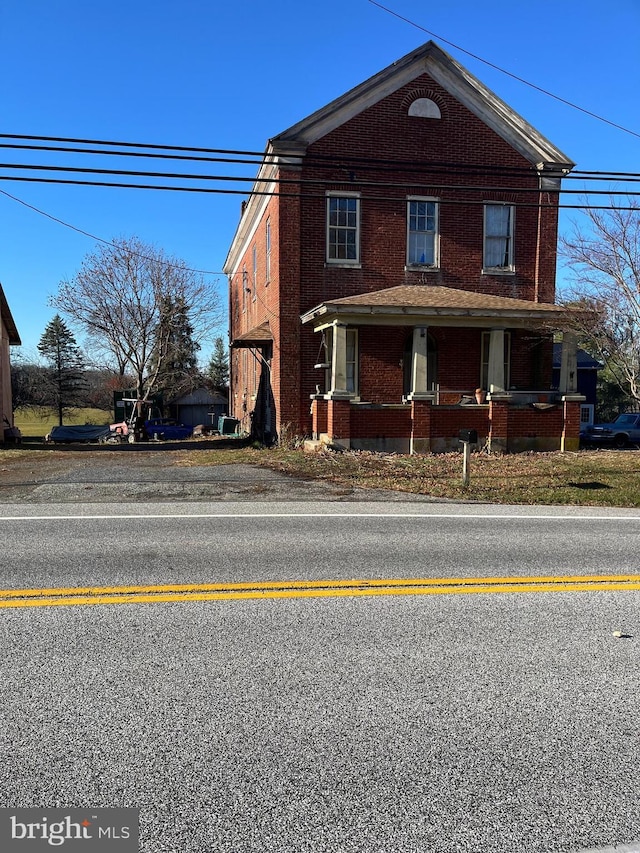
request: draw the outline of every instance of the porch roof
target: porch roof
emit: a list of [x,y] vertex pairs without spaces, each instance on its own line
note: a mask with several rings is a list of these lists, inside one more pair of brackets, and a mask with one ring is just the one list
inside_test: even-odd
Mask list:
[[239,348],[260,347],[273,341],[273,336],[268,321],[236,337],[231,343],[231,348]]
[[561,327],[571,313],[570,309],[552,303],[538,303],[527,300],[497,296],[441,286],[419,285],[401,285],[391,288],[323,302],[301,316],[302,324],[311,323],[318,329],[337,321],[359,325],[409,325],[413,324],[466,326],[490,323],[497,326],[530,325],[543,325],[553,328]]

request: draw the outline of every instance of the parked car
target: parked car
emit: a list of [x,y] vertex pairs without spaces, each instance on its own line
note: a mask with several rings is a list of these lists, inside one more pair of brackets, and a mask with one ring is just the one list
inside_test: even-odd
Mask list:
[[145,421],[144,425],[147,435],[150,439],[165,440],[181,440],[191,437],[193,431],[193,427],[179,424],[173,418],[153,418]]
[[591,425],[580,431],[580,440],[586,444],[608,444],[620,448],[625,447],[630,444],[640,444],[640,413],[626,413],[618,416],[614,422]]

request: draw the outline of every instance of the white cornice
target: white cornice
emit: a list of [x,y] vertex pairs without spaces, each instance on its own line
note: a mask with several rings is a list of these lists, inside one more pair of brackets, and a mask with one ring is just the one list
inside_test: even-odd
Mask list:
[[278,151],[292,145],[308,146],[390,94],[426,73],[533,164],[542,169],[552,165],[560,172],[568,172],[575,164],[530,124],[434,42],[430,41],[272,139],[273,150]]

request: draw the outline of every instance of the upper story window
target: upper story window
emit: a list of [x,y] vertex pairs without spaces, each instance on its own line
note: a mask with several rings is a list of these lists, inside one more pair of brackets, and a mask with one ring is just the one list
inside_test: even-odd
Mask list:
[[407,266],[414,267],[438,267],[438,202],[432,199],[410,198],[407,203]]
[[247,272],[245,268],[243,268],[242,273],[242,311],[245,312],[246,310],[246,298],[248,289],[248,277]]
[[252,281],[251,286],[252,296],[252,300],[256,302],[257,294],[257,248],[255,243],[252,250]]
[[271,276],[271,224],[269,218],[266,222],[265,233],[266,261],[266,283],[269,283]]
[[514,225],[514,206],[505,204],[484,204],[484,240],[483,271],[488,272],[512,272],[514,268],[513,241]]
[[328,263],[350,265],[357,265],[360,261],[360,199],[357,195],[340,194],[327,196],[327,210],[326,259]]

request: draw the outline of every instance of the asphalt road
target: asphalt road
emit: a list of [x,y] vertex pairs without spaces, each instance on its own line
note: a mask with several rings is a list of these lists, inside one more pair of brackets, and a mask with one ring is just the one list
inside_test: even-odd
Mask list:
[[[638,735],[640,589],[497,593],[488,588],[479,593],[321,596],[274,598],[0,607],[2,701],[0,733],[0,798],[6,806],[139,806],[144,852],[382,853],[472,851],[559,853],[631,842],[640,838],[640,743]],[[264,502],[0,505],[0,543],[2,590],[90,586],[212,584],[358,579],[568,575],[638,574],[640,515],[633,511],[493,507],[418,503]]]

